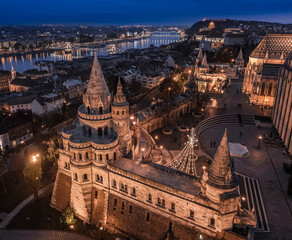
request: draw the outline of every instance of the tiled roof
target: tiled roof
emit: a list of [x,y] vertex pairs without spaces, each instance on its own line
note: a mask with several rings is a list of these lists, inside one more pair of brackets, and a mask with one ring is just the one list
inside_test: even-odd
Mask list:
[[267,52],[268,52],[269,59],[270,58],[280,59],[283,52],[283,58],[286,59],[289,54],[292,50],[292,34],[269,34],[264,37],[254,51],[252,52],[251,57],[263,58],[265,57]]

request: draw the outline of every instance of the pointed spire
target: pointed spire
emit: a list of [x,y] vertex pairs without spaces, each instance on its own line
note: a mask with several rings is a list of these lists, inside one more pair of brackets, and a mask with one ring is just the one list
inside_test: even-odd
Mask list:
[[268,59],[269,58],[269,54],[267,49],[265,56],[265,59]]
[[201,67],[208,68],[209,67],[207,61],[206,53],[205,52],[202,62]]
[[281,53],[280,60],[284,60],[284,52],[282,51]]
[[202,48],[200,48],[197,58],[197,59],[202,60],[203,58]]
[[123,93],[121,81],[119,76],[117,87],[117,91],[115,96],[114,97],[114,103],[112,104],[119,103],[124,103],[128,104],[126,100],[126,98],[124,94]]
[[197,63],[195,63],[195,68],[194,77],[196,80],[198,73],[198,67]]
[[208,183],[213,186],[221,188],[224,186],[224,188],[232,188],[238,185],[238,184],[237,180],[230,165],[231,161],[230,158],[228,142],[227,133],[227,129],[225,129],[225,131],[219,146],[216,152],[210,167],[209,174],[209,178]]
[[226,174],[226,168],[230,163],[230,159],[228,142],[227,135],[227,130],[226,128],[220,144],[215,154],[214,159],[212,162],[211,167],[212,171],[216,173],[218,175],[225,176]]
[[109,108],[110,104],[110,95],[109,90],[99,63],[97,57],[96,53],[95,53],[90,77],[87,89],[84,100],[84,104],[88,107],[95,109],[99,109],[97,108],[102,107],[105,109]]
[[243,58],[242,48],[240,48],[240,50],[236,60],[239,61],[245,60]]

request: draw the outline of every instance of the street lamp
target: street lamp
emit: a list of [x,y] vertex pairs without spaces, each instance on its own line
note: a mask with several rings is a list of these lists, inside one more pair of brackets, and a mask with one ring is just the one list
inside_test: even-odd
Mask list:
[[32,161],[35,162],[37,161],[37,158],[41,155],[38,154],[36,154],[32,156]]
[[258,146],[258,150],[260,147],[260,143],[262,138],[261,134],[258,138],[259,139]]
[[158,138],[157,134],[155,137],[156,141]]
[[161,156],[162,154],[163,146],[161,145],[160,147],[161,151]]

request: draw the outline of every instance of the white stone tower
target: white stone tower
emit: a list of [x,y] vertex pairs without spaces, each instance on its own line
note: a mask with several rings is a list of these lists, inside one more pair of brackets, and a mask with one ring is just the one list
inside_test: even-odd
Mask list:
[[111,106],[113,122],[113,126],[114,130],[118,133],[121,150],[123,154],[127,154],[130,151],[131,147],[131,135],[130,131],[129,114],[129,104],[126,100],[126,98],[122,90],[122,85],[120,80],[119,78],[117,87],[117,91]]

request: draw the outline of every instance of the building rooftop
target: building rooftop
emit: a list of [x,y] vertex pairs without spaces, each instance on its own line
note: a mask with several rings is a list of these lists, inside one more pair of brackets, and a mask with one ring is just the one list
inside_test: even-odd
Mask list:
[[142,177],[153,181],[173,188],[186,193],[197,196],[201,193],[201,184],[194,179],[189,178],[177,175],[173,173],[166,172],[162,170],[155,168],[150,164],[141,164],[140,161],[123,158],[118,161],[109,163],[109,164],[113,166],[134,174],[138,175]]
[[282,55],[285,60],[289,54],[292,50],[292,34],[267,34],[261,41],[253,52],[252,51],[251,57],[264,58],[266,57],[266,53],[268,52],[268,57],[271,58],[280,59]]

